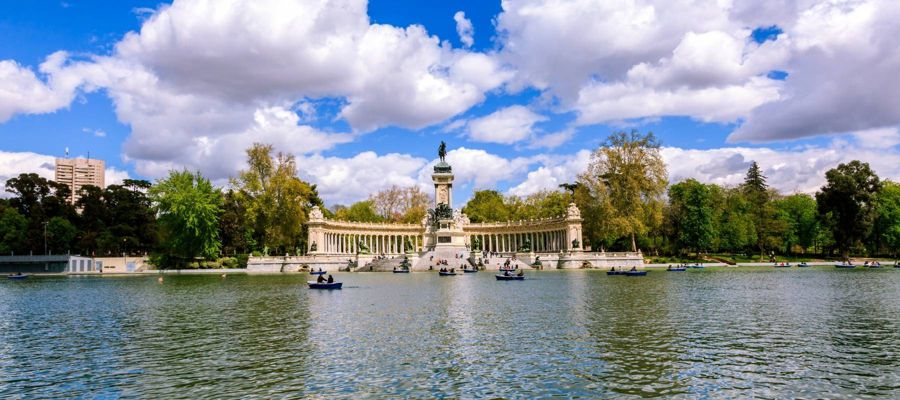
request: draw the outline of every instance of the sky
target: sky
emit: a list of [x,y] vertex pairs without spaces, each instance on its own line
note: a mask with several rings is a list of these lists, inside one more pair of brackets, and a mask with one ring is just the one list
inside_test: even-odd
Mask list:
[[725,185],[740,184],[751,161],[758,161],[772,186],[785,193],[813,193],[823,184],[825,171],[853,158],[868,162],[882,178],[900,180],[900,2],[889,0],[765,0],[743,1],[651,0],[533,0],[432,2],[410,1],[205,0],[171,1],[0,1],[0,181],[31,171],[52,179],[54,157],[92,157],[106,160],[108,185],[129,178],[157,180],[172,170],[197,170],[223,187],[245,165],[244,150],[259,141],[296,157],[300,177],[316,184],[327,205],[353,203],[391,185],[418,186],[431,193],[430,175],[439,142],[445,140],[456,177],[453,206],[461,207],[477,189],[495,189],[509,195],[525,195],[574,181],[591,160],[591,153],[614,131],[633,129],[658,135],[672,183],[688,178]]

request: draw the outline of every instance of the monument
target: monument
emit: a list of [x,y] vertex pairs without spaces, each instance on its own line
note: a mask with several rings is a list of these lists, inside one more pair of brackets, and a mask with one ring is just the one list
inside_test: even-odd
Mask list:
[[249,270],[262,272],[295,271],[309,267],[330,270],[388,271],[403,264],[411,266],[411,270],[427,270],[441,266],[460,268],[484,265],[486,269],[495,269],[508,259],[523,268],[580,268],[584,266],[596,268],[643,266],[643,256],[639,253],[590,252],[583,248],[581,212],[573,201],[569,204],[564,214],[548,218],[514,221],[473,223],[459,210],[452,209],[454,175],[452,167],[446,160],[446,144],[441,142],[437,152],[438,158],[431,175],[434,186],[434,204],[420,223],[407,224],[395,223],[370,223],[327,219],[319,207],[313,207],[308,216],[308,247],[305,255],[293,257],[253,257],[249,262]]

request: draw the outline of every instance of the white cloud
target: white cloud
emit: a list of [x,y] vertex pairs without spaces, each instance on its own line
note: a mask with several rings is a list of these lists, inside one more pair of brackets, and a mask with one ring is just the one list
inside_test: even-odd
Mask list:
[[[234,173],[241,164],[241,150],[225,146],[267,141],[300,155],[327,149],[356,137],[326,132],[302,125],[316,118],[315,101],[330,100],[339,106],[337,118],[347,121],[354,132],[366,132],[388,125],[417,129],[443,122],[483,101],[486,93],[499,87],[513,74],[490,55],[458,49],[428,34],[422,26],[399,27],[370,23],[365,0],[341,0],[329,2],[266,0],[236,0],[226,4],[209,0],[184,0],[160,7],[147,17],[139,31],[126,34],[111,55],[75,59],[62,52],[53,55],[40,67],[46,78],[43,82],[31,71],[7,60],[0,69],[0,122],[17,113],[49,112],[68,105],[77,93],[103,89],[113,101],[118,121],[131,126],[132,132],[123,145],[124,156],[143,176],[158,177],[172,167],[197,169],[217,180]],[[290,124],[272,114],[272,109],[286,110],[296,106],[304,118]],[[275,124],[260,124],[260,112],[283,122]]]
[[874,129],[856,132],[853,134],[860,146],[876,149],[888,149],[897,145],[900,144],[900,130],[896,127],[886,128]]
[[661,151],[668,167],[671,182],[675,182],[688,178],[695,178],[703,182],[732,186],[742,183],[751,161],[757,161],[768,179],[769,185],[784,193],[802,192],[807,193],[815,193],[825,182],[825,172],[841,163],[857,160],[868,162],[880,177],[896,180],[900,177],[900,165],[896,161],[900,154],[896,148],[875,148],[859,139],[847,140],[838,138],[823,146],[808,146],[784,149],[736,147],[702,150],[696,150],[666,147]]
[[900,124],[900,80],[896,79],[900,67],[900,56],[897,51],[900,45],[900,3],[890,0],[867,0],[848,2],[820,2],[801,8],[796,20],[786,23],[783,27],[791,43],[791,57],[785,68],[790,74],[786,80],[781,100],[757,107],[728,139],[733,142],[763,142],[881,128]]
[[517,185],[509,189],[509,194],[520,196],[528,195],[543,190],[557,190],[560,184],[574,182],[577,176],[586,170],[590,160],[591,152],[587,150],[582,150],[572,155],[545,155],[540,157],[542,165],[536,169],[528,173],[526,179]]
[[394,185],[405,187],[417,185],[416,174],[426,165],[426,160],[408,155],[392,153],[380,156],[373,152],[363,152],[349,158],[312,156],[298,158],[297,163],[300,176],[317,185],[320,196],[329,204],[347,204],[367,198],[371,194]]
[[[448,151],[446,159],[452,166],[456,184],[471,186],[475,189],[492,189],[500,182],[507,181],[523,175],[534,161],[530,158],[518,157],[510,159],[479,149],[473,149],[462,147]],[[431,186],[431,175],[433,171],[433,166],[439,161],[435,159],[430,162],[419,171],[418,180],[420,184],[427,187]],[[458,201],[463,199],[454,199]]]
[[52,73],[64,62],[65,53],[54,53],[39,67],[40,71],[49,75],[48,82],[44,82],[30,69],[20,65],[15,60],[0,60],[0,124],[6,121],[16,114],[41,114],[53,112],[70,104],[74,97],[74,88],[68,86],[67,82],[54,79]]
[[474,43],[474,37],[473,39],[474,30],[471,21],[466,18],[464,11],[459,11],[454,14],[454,20],[456,23],[456,30],[461,42],[467,47],[471,47]]
[[104,177],[106,186],[113,185],[120,185],[126,179],[130,179],[129,173],[126,171],[119,170],[114,167],[109,167],[111,168],[106,168]]
[[514,105],[496,111],[486,116],[471,120],[467,124],[467,132],[470,139],[475,141],[508,144],[515,143],[532,137],[534,124],[548,120],[545,116],[535,113],[522,105]]
[[96,137],[106,137],[106,132],[100,129],[84,128],[82,128],[82,132],[90,134]]

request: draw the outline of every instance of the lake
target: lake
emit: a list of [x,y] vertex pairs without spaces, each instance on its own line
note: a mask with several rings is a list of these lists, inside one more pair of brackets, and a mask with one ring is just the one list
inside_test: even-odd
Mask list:
[[491,272],[439,278],[435,273],[336,273],[345,288],[339,291],[311,291],[305,287],[306,275],[167,276],[161,285],[155,276],[32,277],[24,281],[0,281],[0,398],[84,397],[89,398],[224,398],[533,397],[818,398],[900,398],[900,270],[837,270],[831,267],[777,269],[763,267],[679,272],[651,271],[647,277],[606,276],[602,271],[529,271],[526,282],[496,282]]

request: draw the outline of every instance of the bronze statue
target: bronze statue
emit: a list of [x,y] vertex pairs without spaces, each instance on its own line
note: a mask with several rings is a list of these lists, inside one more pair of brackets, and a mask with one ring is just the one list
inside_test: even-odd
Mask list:
[[441,141],[440,146],[439,144],[438,154],[441,162],[445,162],[446,150],[446,145],[444,141]]

